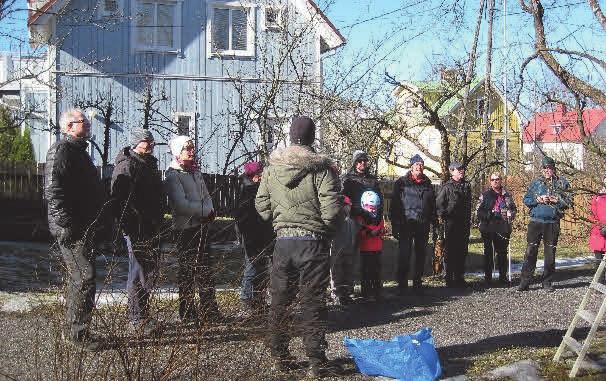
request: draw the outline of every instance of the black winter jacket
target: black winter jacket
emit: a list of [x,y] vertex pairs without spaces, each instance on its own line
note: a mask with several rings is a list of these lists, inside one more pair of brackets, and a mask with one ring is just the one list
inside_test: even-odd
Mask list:
[[47,152],[45,170],[45,197],[48,203],[48,220],[50,233],[55,237],[72,241],[81,240],[86,232],[88,237],[96,230],[103,227],[105,220],[101,214],[104,203],[106,198],[100,178],[90,156],[86,151],[87,145],[86,140],[66,135],[63,139],[59,140],[52,145]]
[[237,208],[235,212],[235,216],[238,229],[246,241],[254,244],[259,247],[264,247],[270,243],[275,237],[271,220],[265,221],[260,216],[255,207],[255,200],[260,184],[252,182],[248,177],[242,175],[237,201]]
[[426,176],[421,174],[422,180],[419,184],[412,179],[412,175],[409,171],[405,176],[400,177],[394,184],[390,209],[390,217],[394,231],[403,227],[407,220],[413,220],[422,224],[431,224],[435,219],[435,205],[436,201],[434,189],[430,179]]
[[351,216],[352,218],[358,216],[367,216],[361,206],[361,198],[363,193],[370,190],[375,192],[380,196],[381,204],[378,212],[378,216],[382,216],[383,210],[383,197],[377,177],[367,172],[361,173],[357,172],[353,166],[346,174],[342,176],[342,194],[349,197],[352,203]]
[[115,167],[112,175],[111,194],[113,215],[121,228],[134,242],[151,238],[158,234],[162,224],[166,198],[163,189],[162,180],[157,165],[157,159],[151,155],[142,156],[134,152],[129,146],[120,151],[115,160]]
[[437,215],[443,219],[462,224],[469,227],[471,223],[471,215],[472,205],[470,184],[465,181],[456,182],[451,179],[444,184],[437,195],[436,206]]

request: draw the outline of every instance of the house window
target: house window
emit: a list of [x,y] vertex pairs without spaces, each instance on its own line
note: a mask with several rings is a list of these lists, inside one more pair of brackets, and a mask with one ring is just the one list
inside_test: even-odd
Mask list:
[[98,0],[98,11],[100,18],[112,18],[122,16],[120,0]]
[[549,126],[552,128],[553,132],[555,135],[559,135],[560,134],[562,129],[562,125],[559,123]]
[[264,21],[265,29],[275,31],[281,30],[284,24],[283,21],[283,12],[281,8],[275,7],[265,7],[265,14]]
[[239,1],[232,1],[228,2],[214,2],[209,4],[207,29],[209,56],[218,55],[249,56],[254,56],[254,8],[250,5],[245,5]]
[[476,100],[476,117],[478,118],[482,118],[485,110],[486,104],[485,99],[481,98]]
[[174,123],[176,127],[177,133],[179,135],[189,136],[193,136],[195,132],[195,113],[188,113],[180,112],[174,114]]
[[159,51],[174,52],[178,51],[180,44],[181,18],[181,1],[147,0],[139,0],[135,17],[135,45],[137,50],[148,51]]
[[504,139],[496,139],[495,142],[495,156],[498,158],[502,158],[504,155],[504,149],[505,145],[504,143]]

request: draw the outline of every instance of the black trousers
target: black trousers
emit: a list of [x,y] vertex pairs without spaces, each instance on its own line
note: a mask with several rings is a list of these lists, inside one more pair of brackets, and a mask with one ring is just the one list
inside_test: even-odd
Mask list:
[[483,240],[484,250],[484,262],[485,280],[488,281],[492,280],[495,253],[497,260],[497,266],[499,273],[499,279],[503,281],[507,279],[507,273],[508,269],[507,262],[507,249],[509,241],[509,234],[498,233],[494,232],[483,232],[481,235]]
[[65,273],[66,293],[66,322],[68,326],[69,335],[72,340],[81,340],[87,333],[88,327],[92,318],[92,312],[95,302],[96,285],[95,282],[96,271],[95,260],[95,255],[92,244],[80,240],[72,242],[59,241],[59,246],[66,269]]
[[543,285],[551,285],[555,274],[555,259],[556,251],[560,230],[560,226],[559,221],[554,223],[544,223],[532,221],[528,224],[527,237],[527,248],[525,254],[525,258],[521,273],[521,278],[522,282],[531,282],[536,266],[539,245],[542,239],[544,244],[544,260]]
[[[179,316],[182,318],[191,319],[199,317],[203,318],[205,313],[218,311],[215,296],[215,283],[212,259],[206,249],[206,243],[207,231],[206,227],[199,226],[179,231],[176,231],[176,242],[178,254],[178,266],[179,306]],[[198,293],[200,301],[199,309],[196,308],[195,297],[196,290]]]
[[272,355],[279,356],[287,354],[290,337],[290,316],[288,309],[299,291],[302,310],[302,332],[306,355],[311,359],[324,359],[327,346],[325,338],[326,326],[326,292],[329,282],[329,247],[328,242],[321,240],[277,239],[275,246],[270,278],[271,290],[271,305],[269,321],[269,342]]
[[251,237],[243,233],[242,238],[244,245],[245,254],[254,271],[254,275],[251,280],[252,286],[252,302],[257,303],[261,302],[265,295],[269,281],[269,265],[274,246],[276,241],[262,242]]
[[425,258],[427,249],[427,245],[429,237],[429,224],[420,223],[413,220],[408,220],[405,226],[400,233],[399,246],[398,271],[398,281],[399,287],[407,287],[408,283],[411,257],[413,253],[413,246],[414,244],[415,266],[414,273],[412,277],[414,283],[420,284],[424,271]]
[[378,296],[381,292],[382,288],[381,273],[381,251],[371,252],[365,252],[361,251],[360,254],[361,287],[361,293],[363,297],[367,297],[371,295]]
[[460,281],[464,280],[466,258],[468,254],[468,248],[470,232],[470,224],[466,221],[446,220],[445,225],[445,250],[446,256],[445,260],[446,272],[446,282]]

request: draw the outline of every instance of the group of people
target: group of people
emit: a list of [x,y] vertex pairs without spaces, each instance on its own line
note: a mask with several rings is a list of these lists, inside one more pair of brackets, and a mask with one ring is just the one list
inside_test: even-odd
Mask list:
[[[129,254],[127,287],[129,320],[133,330],[147,334],[157,329],[157,322],[149,313],[149,299],[157,280],[160,255],[160,239],[164,232],[164,209],[167,198],[172,216],[172,233],[176,242],[178,261],[179,315],[184,322],[197,322],[201,319],[220,319],[221,315],[214,297],[215,287],[208,254],[205,249],[208,223],[212,221],[215,214],[211,198],[198,168],[194,144],[189,136],[176,136],[169,144],[173,159],[163,182],[158,168],[157,160],[153,155],[155,143],[153,134],[149,130],[136,129],[131,132],[130,144],[118,153],[111,181],[111,191],[108,197],[95,167],[87,151],[87,141],[90,137],[90,123],[81,110],[75,109],[63,113],[59,122],[63,137],[49,148],[45,168],[45,194],[48,204],[49,230],[56,239],[66,267],[67,339],[95,351],[102,342],[89,331],[95,299],[96,250],[100,242],[114,240],[112,233],[117,231],[125,242]],[[200,301],[195,301],[196,292]]]
[[[382,298],[381,257],[386,230],[383,218],[384,198],[377,177],[371,174],[368,155],[362,151],[354,152],[351,166],[341,178],[334,161],[312,149],[315,138],[315,124],[308,116],[293,117],[290,129],[290,146],[273,150],[266,165],[255,161],[245,163],[237,201],[236,224],[243,243],[246,267],[241,296],[245,310],[251,315],[265,314],[267,287],[270,293],[267,343],[279,369],[290,369],[296,364],[288,348],[291,335],[289,306],[298,298],[302,308],[302,337],[312,376],[336,369],[326,356],[326,292],[329,286],[336,304],[347,305],[354,301],[353,263],[357,256],[360,260],[361,298],[375,300]],[[160,238],[164,235],[164,203],[167,198],[172,217],[170,233],[174,236],[178,258],[179,316],[185,322],[222,319],[215,297],[212,263],[205,247],[209,224],[215,215],[211,198],[198,167],[194,142],[188,136],[177,136],[168,143],[173,158],[163,182],[153,153],[156,140],[148,129],[131,130],[130,144],[119,152],[112,176],[110,198],[105,197],[101,182],[87,150],[90,124],[83,112],[75,109],[62,114],[60,125],[65,137],[51,146],[47,156],[45,189],[50,231],[57,240],[67,269],[67,338],[90,349],[98,348],[99,342],[89,331],[95,295],[95,245],[117,230],[127,244],[129,263],[127,288],[129,317],[133,329],[149,334],[158,324],[149,314],[149,298],[158,276]],[[394,183],[389,211],[393,235],[399,242],[397,277],[399,293],[407,293],[412,279],[412,290],[420,290],[431,227],[442,226],[445,238],[445,279],[447,287],[463,287],[473,208],[470,183],[465,180],[465,166],[455,161],[449,165],[450,178],[436,193],[430,179],[424,173],[424,160],[419,154],[410,158],[410,171]],[[544,240],[545,267],[542,287],[552,292],[560,218],[571,203],[570,186],[566,179],[557,175],[554,160],[546,156],[542,161],[543,175],[531,182],[523,201],[530,211],[526,250],[519,291],[528,291],[535,268],[539,243]],[[502,176],[497,172],[490,174],[490,187],[479,196],[476,215],[484,244],[486,282],[492,282],[495,253],[500,282],[507,283],[507,247],[517,209],[513,197],[503,186]],[[601,223],[592,233],[592,246],[598,255],[606,251],[606,214],[602,205],[606,204],[605,188],[595,199],[595,219]]]

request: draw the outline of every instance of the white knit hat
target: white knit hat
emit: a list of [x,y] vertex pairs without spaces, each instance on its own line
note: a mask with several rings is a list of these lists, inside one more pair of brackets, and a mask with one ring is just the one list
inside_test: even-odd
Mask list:
[[183,148],[187,142],[192,141],[192,138],[188,136],[177,136],[170,140],[169,145],[171,152],[173,156],[178,157],[181,153],[183,149]]

